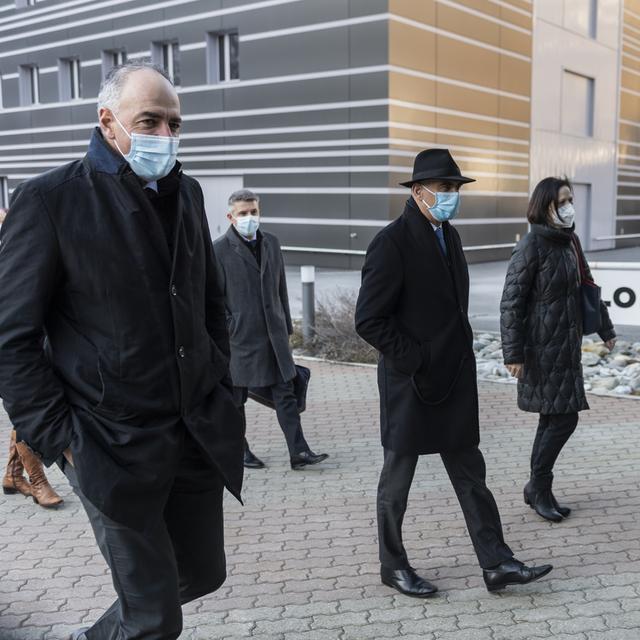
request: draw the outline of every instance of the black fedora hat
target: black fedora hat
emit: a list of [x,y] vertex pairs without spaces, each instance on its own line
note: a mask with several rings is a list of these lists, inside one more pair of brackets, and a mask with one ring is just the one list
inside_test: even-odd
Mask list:
[[400,183],[402,186],[411,187],[413,183],[431,180],[440,180],[453,181],[463,183],[475,182],[476,180],[462,176],[458,166],[447,149],[428,149],[420,152],[416,157],[414,163],[413,175],[411,180]]

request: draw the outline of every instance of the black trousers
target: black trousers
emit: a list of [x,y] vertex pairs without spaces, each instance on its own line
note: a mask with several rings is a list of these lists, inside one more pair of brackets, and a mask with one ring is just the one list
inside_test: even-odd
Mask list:
[[[285,437],[290,456],[310,450],[303,433],[294,387],[293,379],[289,381],[281,381],[270,387],[279,424]],[[243,418],[246,433],[246,421],[245,406],[248,396],[248,391],[246,387],[234,387],[234,398]]]
[[551,489],[553,481],[553,467],[562,449],[577,427],[579,417],[577,412],[568,414],[540,414],[538,426],[532,449],[531,460],[531,476],[530,485],[533,490],[539,491]]
[[224,551],[222,502],[223,482],[219,474],[206,463],[195,441],[187,435],[179,470],[172,485],[166,488],[166,502],[163,513],[148,513],[148,525],[144,531],[135,530],[108,518],[87,501],[80,488],[73,467],[62,457],[58,463],[86,510],[99,547],[111,571],[113,584],[118,597],[113,604],[86,633],[87,640],[176,640],[182,631],[181,605],[218,589],[226,578],[226,564]]
[[[512,551],[505,543],[498,509],[492,494],[486,485],[486,467],[481,451],[476,446],[440,454],[461,507],[472,542],[481,567],[489,568],[513,557]],[[402,525],[407,506],[408,496],[419,455],[401,455],[385,448],[383,467],[378,485],[377,508],[380,563],[390,569],[408,569],[410,565],[402,538]]]

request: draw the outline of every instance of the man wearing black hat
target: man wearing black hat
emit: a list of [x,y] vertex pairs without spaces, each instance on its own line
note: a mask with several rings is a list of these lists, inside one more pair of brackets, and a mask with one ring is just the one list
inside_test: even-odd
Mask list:
[[468,270],[459,235],[449,221],[458,214],[460,186],[475,180],[463,176],[447,149],[429,149],[417,155],[412,179],[402,184],[412,190],[403,214],[379,233],[368,248],[356,312],[356,328],[359,335],[380,352],[378,378],[381,406],[381,433],[384,457],[377,498],[378,527],[382,582],[409,596],[428,597],[438,590],[411,569],[403,544],[401,531],[408,496],[419,455],[439,452],[457,496],[489,591],[501,590],[507,585],[528,583],[550,573],[552,566],[528,567],[515,559],[503,536],[499,513],[494,499],[485,482],[486,470],[479,444],[478,400],[472,330],[467,317],[469,285]]

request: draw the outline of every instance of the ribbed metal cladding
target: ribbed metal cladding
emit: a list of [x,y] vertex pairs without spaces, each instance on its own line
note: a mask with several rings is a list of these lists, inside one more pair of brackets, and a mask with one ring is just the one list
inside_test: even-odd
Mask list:
[[[180,156],[186,170],[204,182],[212,227],[223,225],[225,188],[241,185],[260,193],[264,227],[278,235],[290,262],[339,267],[359,267],[366,247],[378,229],[401,212],[407,192],[396,184],[410,173],[413,156],[423,147],[448,145],[464,172],[479,179],[465,191],[459,228],[471,259],[505,258],[517,235],[527,230],[523,218],[528,189],[532,6],[527,0],[231,0],[42,0],[31,7],[16,9],[13,2],[0,0],[0,67],[3,107],[0,113],[0,171],[10,191],[22,180],[82,155],[96,118],[95,101],[103,71],[117,52],[126,51],[128,58],[171,54],[185,121]],[[215,38],[238,33],[238,79],[213,78]],[[75,59],[80,59],[80,98],[60,102],[61,80]],[[37,66],[39,104],[25,104],[30,72]]]
[[[637,246],[640,242],[640,0],[624,0],[622,28],[620,90],[619,134],[618,151],[618,175],[616,233],[616,247]],[[626,238],[619,236],[631,236]]]

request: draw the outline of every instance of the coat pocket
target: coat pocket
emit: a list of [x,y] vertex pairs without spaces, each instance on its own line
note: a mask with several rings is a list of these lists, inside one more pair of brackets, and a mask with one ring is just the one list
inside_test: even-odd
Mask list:
[[425,350],[424,345],[428,345],[428,354],[422,367],[412,376],[411,380],[414,391],[421,402],[428,405],[437,405],[445,402],[453,390],[464,368],[467,364],[468,357],[460,340],[450,340],[446,337],[436,341],[423,343],[423,355]]
[[109,373],[104,361],[101,357],[98,357],[96,366],[101,388],[99,402],[93,406],[93,409],[99,413],[115,416],[120,414],[122,409],[121,405],[117,399],[118,395],[114,388],[115,384],[113,377]]

